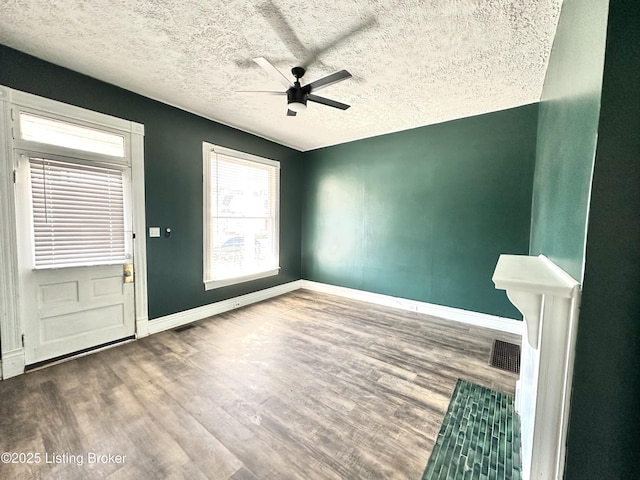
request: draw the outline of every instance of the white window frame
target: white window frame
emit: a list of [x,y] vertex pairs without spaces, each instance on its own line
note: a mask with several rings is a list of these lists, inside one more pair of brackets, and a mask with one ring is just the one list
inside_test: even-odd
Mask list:
[[[280,206],[280,162],[205,142],[203,142],[203,268],[203,280],[205,291],[267,277],[279,274],[280,269],[279,262],[279,228]],[[276,167],[275,184],[276,190],[274,228],[274,244],[275,256],[274,260],[275,266],[269,269],[218,280],[214,280],[210,271],[211,259],[209,258],[210,244],[213,240],[210,236],[210,228],[209,221],[211,217],[211,200],[209,196],[211,189],[210,181],[211,177],[211,154],[218,154],[245,161]]]

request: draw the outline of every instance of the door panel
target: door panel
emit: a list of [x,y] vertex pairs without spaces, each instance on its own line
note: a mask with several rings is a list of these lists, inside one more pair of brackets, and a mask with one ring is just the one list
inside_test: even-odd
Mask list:
[[26,345],[27,364],[33,363],[123,338],[132,335],[134,330],[133,293],[133,283],[123,283],[122,264],[112,266],[84,267],[39,271],[34,271],[25,278],[25,292],[35,292],[38,301],[30,304],[24,311],[30,321],[26,323]]

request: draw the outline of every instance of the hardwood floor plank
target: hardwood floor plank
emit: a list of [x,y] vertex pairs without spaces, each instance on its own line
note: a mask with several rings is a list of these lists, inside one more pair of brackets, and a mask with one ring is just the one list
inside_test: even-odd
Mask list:
[[[134,342],[23,375],[0,383],[0,447],[1,451],[75,454],[83,457],[83,466],[68,463],[0,464],[0,478],[127,479],[183,478],[188,479],[243,480],[419,479],[425,467],[458,377],[512,394],[517,375],[487,366],[493,338],[517,343],[516,337],[415,313],[360,302],[334,296],[301,290],[196,322],[192,328],[178,332],[169,330]],[[125,462],[86,462],[90,453],[127,455]]]
[[153,381],[141,383],[139,379],[144,377],[144,371],[134,364],[126,362],[110,362],[111,367],[140,403],[144,406],[155,421],[159,425],[177,442],[201,472],[218,472],[221,478],[228,478],[242,467],[242,463],[232,454],[208,431],[192,416],[185,411],[179,403],[172,399],[164,389]]
[[300,478],[289,459],[289,451],[261,427],[255,416],[257,411],[241,396],[235,395],[221,385],[215,388],[203,388],[200,382],[203,376],[197,375],[195,381],[188,376],[181,378],[173,388],[169,389],[169,393],[209,431],[213,433],[244,465],[247,469],[261,479]]

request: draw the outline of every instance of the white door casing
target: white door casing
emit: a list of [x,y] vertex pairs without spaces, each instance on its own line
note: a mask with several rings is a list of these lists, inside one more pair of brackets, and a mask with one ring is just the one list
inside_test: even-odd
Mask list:
[[[0,86],[0,198],[2,205],[0,244],[1,287],[0,338],[2,349],[2,379],[23,373],[25,365],[104,343],[131,335],[144,336],[148,334],[144,198],[143,125],[87,110]],[[20,186],[20,180],[25,180],[29,154],[74,157],[67,149],[55,146],[34,144],[21,140],[16,123],[18,112],[22,110],[44,116],[100,130],[115,132],[124,136],[126,141],[126,156],[121,167],[132,188],[127,194],[128,228],[131,237],[129,250],[134,259],[135,283],[122,284],[123,266],[119,265],[32,270],[25,270],[27,256],[32,257],[31,242],[25,243],[25,219],[30,217],[30,205],[23,197],[30,192]],[[80,153],[85,161],[100,161],[100,155]],[[41,319],[34,323],[34,317]]]

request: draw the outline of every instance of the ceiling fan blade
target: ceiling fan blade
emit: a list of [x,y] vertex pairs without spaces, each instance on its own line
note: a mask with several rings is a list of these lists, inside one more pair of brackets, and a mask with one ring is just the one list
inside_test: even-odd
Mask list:
[[302,43],[291,26],[287,21],[281,10],[270,0],[268,0],[256,7],[292,54],[298,59],[302,59],[308,57],[311,53]]
[[311,94],[307,95],[307,100],[322,104],[343,110],[350,108],[350,105],[345,104],[340,102],[323,97]]
[[352,77],[352,75],[346,70],[342,70],[314,81],[306,85],[305,88],[312,92],[316,91],[320,89],[334,84]]
[[296,112],[293,111],[289,109],[287,111],[287,116],[296,116]]
[[329,42],[317,48],[311,50],[310,54],[306,56],[301,66],[306,69],[311,64],[316,61],[317,58],[328,50],[338,45],[350,37],[366,30],[377,24],[377,20],[373,16],[369,16],[366,20],[350,29]]
[[284,86],[287,88],[293,86],[293,83],[285,76],[274,66],[266,59],[263,57],[257,57],[252,60],[261,67],[276,80],[280,82]]

